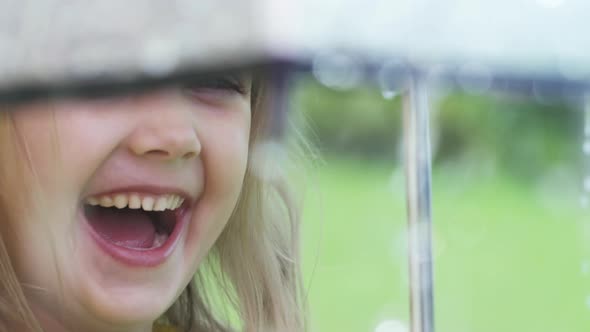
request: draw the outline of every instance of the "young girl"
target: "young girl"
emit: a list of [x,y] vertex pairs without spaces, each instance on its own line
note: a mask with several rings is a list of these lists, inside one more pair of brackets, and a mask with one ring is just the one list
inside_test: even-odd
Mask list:
[[261,104],[262,81],[254,75],[238,74],[207,78],[192,86],[173,86],[123,96],[100,99],[65,99],[4,108],[0,116],[1,153],[0,168],[0,314],[0,331],[200,331],[230,331],[227,322],[232,320],[240,331],[301,331],[305,330],[298,250],[298,219],[288,199],[283,180],[275,177],[269,182],[256,176],[249,157],[253,147],[264,139],[266,113]]

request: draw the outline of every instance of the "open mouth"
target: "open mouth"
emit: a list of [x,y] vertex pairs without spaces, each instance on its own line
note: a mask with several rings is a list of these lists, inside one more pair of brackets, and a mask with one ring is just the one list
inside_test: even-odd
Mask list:
[[86,199],[83,209],[84,216],[94,238],[103,249],[113,256],[133,265],[155,265],[167,257],[177,241],[187,208],[183,198],[177,195],[143,196],[135,194],[128,194],[105,195]]

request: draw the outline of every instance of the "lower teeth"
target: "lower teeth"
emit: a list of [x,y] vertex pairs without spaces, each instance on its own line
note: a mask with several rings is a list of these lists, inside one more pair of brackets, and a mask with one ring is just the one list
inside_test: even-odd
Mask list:
[[166,241],[168,237],[168,235],[164,233],[161,233],[157,232],[155,238],[152,248],[157,248],[163,245]]

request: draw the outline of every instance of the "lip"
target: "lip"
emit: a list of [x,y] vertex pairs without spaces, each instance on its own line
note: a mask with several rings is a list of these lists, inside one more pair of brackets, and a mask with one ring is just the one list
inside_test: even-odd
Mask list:
[[84,200],[80,205],[78,214],[81,219],[84,229],[94,241],[99,249],[116,260],[128,266],[135,267],[155,267],[162,264],[171,256],[187,229],[194,203],[188,196],[179,190],[160,188],[151,188],[151,190],[145,190],[145,187],[129,187],[131,188],[119,189],[93,195],[91,196],[110,195],[120,192],[134,192],[146,195],[173,194],[178,194],[185,198],[185,202],[175,211],[176,221],[175,227],[162,246],[150,249],[136,249],[120,246],[108,241],[96,232],[87,219],[84,213]]

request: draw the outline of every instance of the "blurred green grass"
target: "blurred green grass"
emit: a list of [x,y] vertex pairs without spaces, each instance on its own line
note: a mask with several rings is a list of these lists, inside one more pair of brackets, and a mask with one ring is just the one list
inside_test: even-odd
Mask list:
[[[588,235],[588,217],[579,206],[575,191],[541,190],[530,183],[523,183],[498,173],[482,177],[436,167],[433,174],[433,198],[435,277],[435,316],[437,332],[523,332],[590,331],[590,306],[586,303],[590,292],[590,277],[584,273],[582,263],[590,246],[583,241],[584,234]],[[304,267],[311,311],[312,332],[355,332],[374,331],[379,322],[390,319],[408,323],[409,307],[405,229],[406,219],[403,173],[398,165],[339,159],[331,159],[316,169],[309,182],[304,214]]]

